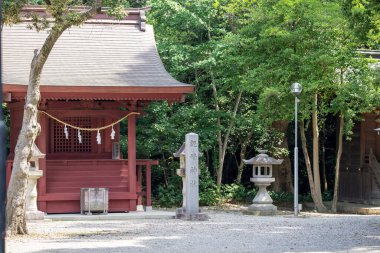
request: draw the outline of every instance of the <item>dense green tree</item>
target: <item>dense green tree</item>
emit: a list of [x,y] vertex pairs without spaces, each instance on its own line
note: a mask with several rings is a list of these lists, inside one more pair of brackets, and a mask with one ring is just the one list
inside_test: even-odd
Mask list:
[[361,42],[360,46],[365,47],[380,48],[380,1],[376,0],[342,0],[342,5],[344,12],[351,27]]
[[[253,92],[259,96],[257,112],[268,124],[280,120],[290,121],[293,117],[294,99],[289,89],[292,82],[299,82],[305,87],[300,97],[300,127],[302,144],[312,197],[319,211],[326,210],[322,202],[320,175],[319,135],[320,117],[329,113],[333,109],[329,105],[332,99],[338,96],[346,86],[339,86],[339,70],[343,65],[349,68],[351,63],[358,55],[354,54],[355,45],[349,42],[352,38],[342,14],[340,5],[334,2],[326,2],[318,0],[274,0],[270,1],[257,1],[254,9],[249,17],[251,21],[240,31],[246,42],[245,54],[249,60],[245,61],[249,66],[246,76],[246,91]],[[313,134],[312,163],[310,162],[305,132],[310,123]],[[361,108],[356,108],[355,113],[368,109],[363,103]],[[355,95],[360,94],[359,89]]]
[[[224,160],[236,122],[241,104],[243,93],[240,89],[241,81],[238,73],[242,66],[239,61],[234,67],[228,56],[231,50],[235,50],[235,42],[231,34],[233,29],[230,23],[226,22],[224,18],[225,12],[217,1],[186,1],[156,0],[151,2],[153,8],[148,20],[155,26],[158,42],[158,47],[161,55],[169,71],[180,80],[196,85],[196,93],[187,103],[198,108],[205,108],[216,116],[211,117],[216,136],[217,146],[217,152],[211,152],[217,155],[216,166],[217,183],[220,187],[222,181]],[[203,132],[199,121],[197,131]]]

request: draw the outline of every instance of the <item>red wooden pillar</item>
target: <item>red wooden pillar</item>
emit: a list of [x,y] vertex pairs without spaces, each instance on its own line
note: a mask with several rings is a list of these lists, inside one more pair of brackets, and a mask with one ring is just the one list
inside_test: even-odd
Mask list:
[[150,211],[152,210],[151,193],[151,165],[149,162],[146,166],[146,211]]
[[[41,211],[45,213],[47,212],[47,205],[45,199],[44,201],[40,201],[40,196],[44,196],[46,193],[46,176],[47,172],[46,167],[46,157],[39,160],[39,169],[43,171],[43,176],[39,179],[37,183],[38,189],[38,196],[37,200],[38,208]],[[41,132],[37,139],[37,143],[36,144],[39,149],[42,153],[47,154],[47,146],[48,128],[49,128],[47,116],[40,114],[40,120]]]
[[[129,180],[129,192],[132,194],[136,194],[136,116],[135,114],[128,116],[128,164],[129,174],[128,172]],[[136,209],[136,199],[132,200],[131,199],[130,202],[129,207],[130,205],[130,211],[135,211]]]
[[137,168],[137,194],[138,192],[137,201],[137,211],[144,211],[143,207],[142,198],[142,165],[138,165]]

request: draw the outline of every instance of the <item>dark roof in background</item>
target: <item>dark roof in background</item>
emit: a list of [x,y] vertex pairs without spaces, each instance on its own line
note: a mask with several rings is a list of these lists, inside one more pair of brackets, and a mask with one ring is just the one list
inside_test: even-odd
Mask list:
[[370,57],[374,59],[380,59],[380,50],[363,50],[361,49],[356,51],[362,54],[367,57]]
[[[165,69],[157,52],[153,29],[151,25],[146,25],[146,31],[142,31],[140,23],[128,21],[91,20],[80,27],[73,27],[64,32],[55,45],[43,69],[41,80],[41,85],[58,86],[86,86],[147,87],[178,87],[191,86],[179,82],[172,78]],[[3,83],[24,85],[28,83],[31,62],[34,49],[40,49],[47,35],[46,31],[38,32],[28,29],[26,22],[8,27],[3,27]]]

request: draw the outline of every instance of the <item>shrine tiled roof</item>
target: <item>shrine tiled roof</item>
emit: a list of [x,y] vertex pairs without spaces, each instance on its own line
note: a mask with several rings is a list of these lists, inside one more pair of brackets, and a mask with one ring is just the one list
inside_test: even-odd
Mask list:
[[[99,20],[84,23],[81,27],[73,27],[64,32],[55,45],[43,69],[41,80],[41,86],[71,86],[83,87],[87,86],[102,87],[191,87],[191,85],[181,83],[173,78],[165,69],[158,53],[154,36],[153,27],[145,24],[142,30],[141,24],[124,22],[111,22]],[[35,49],[40,49],[47,35],[46,31],[38,32],[28,29],[24,22],[10,27],[3,27],[3,43],[2,47],[3,59],[3,83],[13,85],[24,85],[28,84],[31,60]]]

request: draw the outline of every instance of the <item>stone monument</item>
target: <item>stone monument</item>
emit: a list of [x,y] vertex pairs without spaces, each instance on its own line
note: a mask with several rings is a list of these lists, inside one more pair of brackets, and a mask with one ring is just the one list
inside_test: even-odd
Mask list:
[[183,203],[182,208],[177,209],[176,214],[176,218],[180,219],[189,220],[206,220],[209,218],[206,214],[201,212],[199,208],[199,173],[200,175],[198,157],[199,159],[198,142],[198,135],[194,133],[190,133],[186,135],[185,142],[181,147],[173,156],[180,158],[180,169],[177,169],[177,175],[182,176],[183,186],[182,194],[183,196]]
[[253,165],[253,175],[250,181],[254,183],[260,189],[253,200],[253,204],[249,206],[247,210],[243,210],[243,213],[247,214],[256,215],[273,215],[277,212],[277,207],[272,204],[273,202],[266,189],[271,183],[275,181],[275,178],[272,177],[272,166],[281,164],[284,161],[281,159],[275,159],[270,157],[266,154],[267,150],[259,150],[260,154],[248,160],[243,160],[244,164]]
[[37,146],[34,143],[31,150],[31,157],[29,162],[30,164],[28,179],[26,195],[26,220],[44,220],[44,213],[38,210],[37,205],[37,180],[43,175],[43,171],[39,169],[39,159],[44,158],[45,154],[41,153]]

